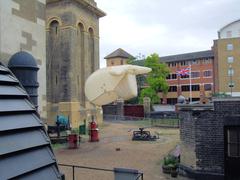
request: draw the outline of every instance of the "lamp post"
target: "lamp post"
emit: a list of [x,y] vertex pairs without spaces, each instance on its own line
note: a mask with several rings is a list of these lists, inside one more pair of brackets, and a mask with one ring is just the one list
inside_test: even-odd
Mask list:
[[230,82],[230,86],[231,96],[232,98],[232,94],[233,82],[232,83],[233,69],[231,63],[229,66],[229,70]]

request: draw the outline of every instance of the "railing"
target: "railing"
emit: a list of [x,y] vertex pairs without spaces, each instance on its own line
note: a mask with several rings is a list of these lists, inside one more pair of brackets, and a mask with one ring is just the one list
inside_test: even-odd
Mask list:
[[144,122],[142,123],[146,126],[159,127],[166,127],[175,128],[179,128],[179,122],[180,124],[178,117],[174,115],[172,116],[164,116],[148,118],[142,117],[123,116],[116,115],[104,115],[103,117],[105,121],[117,122],[118,121],[133,121]]
[[[75,165],[65,164],[59,163],[61,164],[57,164],[60,166],[73,168],[72,169],[72,180],[75,180],[75,168],[84,169],[90,170],[101,171],[116,173],[116,172],[119,173],[125,173],[127,172],[123,171],[122,171],[118,169],[117,171],[114,169],[97,168],[94,167],[82,166]],[[127,173],[132,174],[135,174],[137,177],[133,180],[143,180],[143,173],[141,172],[134,172],[130,173],[129,170]]]

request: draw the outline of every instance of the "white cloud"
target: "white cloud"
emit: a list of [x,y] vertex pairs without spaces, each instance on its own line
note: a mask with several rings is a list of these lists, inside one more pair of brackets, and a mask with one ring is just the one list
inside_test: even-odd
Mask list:
[[213,43],[213,39],[217,38],[217,32],[223,25],[240,18],[239,13],[240,11],[239,0],[185,0],[171,0],[167,1],[163,0],[153,0],[149,1],[143,0],[116,0],[112,1],[106,0],[96,0],[99,7],[107,13],[106,17],[101,18],[100,23],[100,48],[101,66],[105,66],[105,61],[103,57],[120,47],[124,49],[134,56],[140,53],[147,55],[155,52],[160,54],[162,56],[173,54],[183,53],[210,49]]

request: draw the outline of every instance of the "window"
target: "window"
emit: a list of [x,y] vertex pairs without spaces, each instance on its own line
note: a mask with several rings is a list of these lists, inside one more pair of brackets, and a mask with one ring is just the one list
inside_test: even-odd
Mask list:
[[177,92],[177,86],[169,86],[169,88],[168,92]]
[[234,74],[234,69],[230,68],[228,70],[228,76],[233,76]]
[[192,85],[191,87],[192,91],[199,91],[200,89],[200,85]]
[[191,78],[196,78],[200,77],[200,72],[191,72]]
[[229,82],[228,84],[229,88],[233,88],[235,85],[235,83],[233,82]]
[[172,74],[172,79],[177,79],[177,75],[176,74]]
[[175,67],[176,66],[176,62],[171,62],[171,64],[170,62],[168,66],[171,67]]
[[210,84],[204,84],[204,90],[207,91],[211,91],[212,89],[212,85]]
[[206,59],[205,58],[202,62],[204,63],[202,64],[211,64],[212,63],[212,59],[210,58]]
[[233,63],[234,59],[235,58],[231,56],[227,58],[228,63]]
[[56,35],[58,34],[59,28],[59,22],[55,20],[53,20],[50,25],[50,33],[52,33]]
[[180,64],[182,66],[190,65],[190,61],[181,61]]
[[175,74],[170,74],[165,78],[169,80],[173,79],[177,79],[177,75]]
[[123,60],[121,58],[121,65],[123,65]]
[[199,61],[197,60],[192,60],[192,64],[199,64]]
[[227,31],[226,34],[227,38],[231,38],[232,36],[232,31]]
[[229,51],[233,50],[233,44],[227,44],[227,50]]
[[228,129],[227,134],[228,150],[228,156],[231,157],[240,157],[240,131],[236,129]]
[[203,72],[204,77],[208,77],[212,76],[212,71],[208,70],[209,71],[204,71],[204,74]]
[[182,79],[186,79],[189,78],[189,75],[182,75],[181,77]]
[[175,105],[177,102],[177,98],[167,98],[167,104],[170,104]]
[[181,87],[181,91],[190,91],[190,86],[188,85],[182,85]]
[[200,98],[192,98],[192,102],[199,101],[200,101]]

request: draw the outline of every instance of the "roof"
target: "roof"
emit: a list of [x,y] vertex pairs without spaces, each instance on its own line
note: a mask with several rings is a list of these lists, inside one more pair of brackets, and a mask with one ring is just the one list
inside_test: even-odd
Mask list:
[[237,20],[232,22],[227,24],[228,25],[223,26],[219,31],[220,32],[221,31],[227,27],[239,21],[240,21],[240,19]]
[[[214,52],[212,50],[208,50],[206,51],[202,51],[189,53],[174,55],[160,57],[160,62],[174,62],[179,61],[190,60],[206,58],[213,58],[214,56]],[[144,64],[145,60],[135,60],[137,61],[133,61],[134,66],[135,65],[144,66]]]
[[207,50],[205,51],[201,51],[189,53],[175,55],[167,56],[160,57],[160,61],[163,62],[173,62],[186,60],[190,60],[206,58],[210,58],[214,57],[214,52],[211,50]]
[[35,68],[39,69],[38,68],[36,61],[32,55],[24,51],[22,51],[15,53],[10,59],[8,65],[9,68],[22,67],[28,67]]
[[59,171],[53,151],[51,147],[49,138],[35,108],[33,104],[29,101],[29,97],[17,79],[10,70],[2,65],[0,65],[0,135],[1,133],[0,140],[0,179],[32,179],[36,180],[49,179],[54,180],[61,179],[61,174]]
[[[84,7],[93,12],[99,17],[103,17],[106,16],[106,13],[100,9],[96,7],[98,6],[97,5],[95,1],[93,0],[75,0],[76,2],[81,4],[85,6]],[[62,0],[47,0],[47,4],[56,2],[60,1],[64,1]]]
[[134,58],[132,55],[120,48],[116,50],[110,54],[103,58],[106,59],[107,59],[119,57],[128,59],[133,58]]

